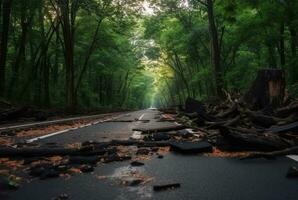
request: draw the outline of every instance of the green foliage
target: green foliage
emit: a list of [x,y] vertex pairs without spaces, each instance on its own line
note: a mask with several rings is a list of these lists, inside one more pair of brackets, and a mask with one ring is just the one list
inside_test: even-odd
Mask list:
[[[276,1],[268,0],[260,1],[245,0],[241,1],[231,0],[214,1],[214,15],[220,50],[220,70],[217,72],[211,59],[213,54],[210,48],[212,43],[209,28],[208,10],[205,4],[194,0],[147,0],[155,9],[154,15],[142,12],[143,1],[123,0],[68,0],[74,6],[69,13],[71,34],[67,34],[61,20],[62,8],[56,1],[21,0],[12,2],[9,28],[7,58],[5,72],[6,99],[16,104],[31,104],[42,107],[58,107],[65,108],[67,104],[66,97],[69,92],[66,77],[73,72],[75,101],[78,107],[87,108],[127,108],[136,109],[154,105],[163,106],[182,104],[188,96],[200,99],[208,99],[216,94],[215,74],[219,72],[224,82],[224,89],[233,92],[245,92],[254,78],[257,70],[268,67],[285,69],[287,73],[288,90],[291,95],[297,96],[298,68],[297,50],[298,46],[298,2],[290,0]],[[67,64],[67,53],[74,61],[72,72]],[[69,40],[73,48],[73,52],[66,51],[66,45]],[[5,27],[1,19],[1,30]]]

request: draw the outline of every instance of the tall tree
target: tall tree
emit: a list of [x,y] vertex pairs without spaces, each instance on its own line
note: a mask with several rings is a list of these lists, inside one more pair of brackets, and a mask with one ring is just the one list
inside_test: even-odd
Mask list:
[[209,29],[211,41],[212,51],[211,50],[212,61],[214,68],[215,77],[217,94],[220,96],[224,95],[223,94],[223,77],[221,63],[221,51],[219,43],[220,43],[219,40],[217,27],[215,21],[214,8],[214,4],[213,0],[209,0],[203,1],[199,0],[199,2],[203,5],[207,7],[208,20],[209,24]]
[[74,109],[76,105],[75,88],[75,76],[74,53],[74,44],[75,26],[75,22],[79,5],[79,0],[58,0],[58,5],[60,13],[59,14],[61,18],[63,37],[65,54],[64,52],[65,59],[66,73],[65,85],[66,83],[66,99],[67,105],[70,110]]

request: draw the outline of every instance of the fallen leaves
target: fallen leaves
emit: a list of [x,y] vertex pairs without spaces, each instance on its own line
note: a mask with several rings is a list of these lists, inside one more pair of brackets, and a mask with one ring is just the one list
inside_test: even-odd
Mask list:
[[231,152],[223,151],[215,147],[214,146],[213,151],[212,153],[206,153],[205,155],[212,157],[226,157],[230,158],[239,157],[248,156],[249,154],[249,152]]

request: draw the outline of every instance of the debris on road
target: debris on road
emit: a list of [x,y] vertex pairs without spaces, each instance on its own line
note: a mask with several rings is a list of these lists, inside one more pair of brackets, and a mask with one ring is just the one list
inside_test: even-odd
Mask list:
[[203,141],[201,142],[172,142],[170,143],[171,149],[172,151],[181,153],[186,154],[194,154],[199,153],[212,152],[213,149],[211,144],[207,142]]
[[132,167],[133,166],[135,167],[142,166],[144,165],[144,163],[138,161],[134,161],[130,163]]

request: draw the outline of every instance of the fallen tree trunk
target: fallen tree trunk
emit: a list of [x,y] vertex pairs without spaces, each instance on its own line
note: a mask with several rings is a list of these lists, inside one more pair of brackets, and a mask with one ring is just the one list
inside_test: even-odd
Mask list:
[[295,102],[294,104],[281,108],[277,109],[275,113],[276,116],[284,118],[289,116],[293,114],[296,114],[297,116],[298,110],[298,102]]
[[219,128],[223,126],[230,126],[235,125],[238,121],[239,123],[240,117],[241,116],[236,116],[235,118],[228,120],[216,122],[206,122],[204,123],[209,126],[206,128],[211,129]]
[[227,127],[224,127],[220,129],[220,131],[221,135],[231,143],[238,149],[247,150],[264,150],[269,151],[282,149],[287,148],[294,145],[292,144],[294,143],[287,141],[288,140],[282,138],[275,134],[267,133],[253,133],[253,131],[246,132],[246,133],[242,130],[238,130],[235,128],[232,129]]
[[234,117],[236,113],[237,115],[238,111],[237,104],[233,104],[233,106],[232,106],[227,110],[216,115],[216,117],[221,118],[225,118],[229,116],[230,115],[234,115]]
[[294,146],[296,147],[287,148],[282,150],[270,152],[265,152],[267,153],[262,152],[258,152],[252,153],[249,155],[242,158],[243,159],[260,158],[267,158],[271,159],[276,157],[279,156],[291,155],[292,154],[297,155],[298,153],[298,146]]
[[268,128],[272,126],[272,125],[276,125],[278,123],[278,119],[275,118],[271,116],[260,114],[262,113],[250,111],[246,111],[246,113],[249,117],[250,119],[254,124],[259,125],[263,127]]

